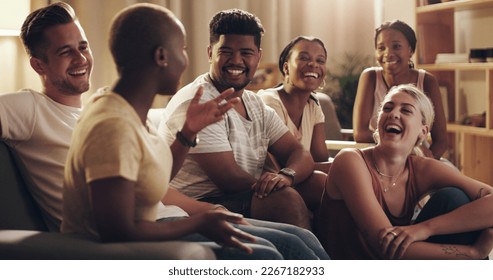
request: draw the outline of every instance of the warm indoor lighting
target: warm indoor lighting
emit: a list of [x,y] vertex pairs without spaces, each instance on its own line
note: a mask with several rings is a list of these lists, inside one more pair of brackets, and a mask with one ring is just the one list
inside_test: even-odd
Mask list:
[[18,36],[23,22],[30,11],[30,0],[0,0],[0,36]]

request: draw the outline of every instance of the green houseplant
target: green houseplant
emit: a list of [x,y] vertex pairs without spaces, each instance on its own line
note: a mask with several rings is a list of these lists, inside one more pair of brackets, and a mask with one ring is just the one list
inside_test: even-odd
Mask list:
[[338,118],[342,128],[351,129],[352,127],[352,117],[353,107],[358,85],[359,78],[362,71],[366,68],[370,66],[371,57],[363,55],[346,53],[342,56],[337,58],[334,63],[329,63],[326,76],[326,82],[323,91],[331,97],[336,109]]

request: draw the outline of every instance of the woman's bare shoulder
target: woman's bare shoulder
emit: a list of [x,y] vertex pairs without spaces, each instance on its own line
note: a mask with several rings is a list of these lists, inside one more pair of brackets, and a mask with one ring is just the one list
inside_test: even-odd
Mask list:
[[339,153],[335,156],[333,165],[341,166],[344,168],[348,167],[353,166],[362,162],[363,159],[362,156],[363,151],[360,150],[355,148],[345,148],[341,150],[340,149]]
[[356,155],[360,155],[361,153],[361,151],[359,149],[355,148],[344,148],[339,151],[339,152],[336,156],[334,160],[338,158],[352,157]]
[[438,160],[433,158],[420,156],[412,156],[413,164],[413,169],[416,174],[420,174],[420,177],[424,178],[433,179],[439,179],[443,176],[450,176],[451,174],[455,174],[460,173],[459,169],[458,169],[451,163],[444,160]]
[[364,69],[361,73],[361,79],[375,79],[377,70],[376,69],[375,67],[371,67]]

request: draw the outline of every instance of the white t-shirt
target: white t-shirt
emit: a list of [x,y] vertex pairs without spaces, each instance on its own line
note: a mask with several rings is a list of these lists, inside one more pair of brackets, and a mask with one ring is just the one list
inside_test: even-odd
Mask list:
[[[223,120],[204,128],[198,135],[200,140],[197,146],[189,150],[189,154],[224,152],[233,152],[236,162],[242,169],[256,178],[260,177],[267,154],[267,148],[289,131],[272,108],[265,105],[259,96],[245,89],[241,97],[250,120],[245,119],[233,109],[229,110],[224,116]],[[203,86],[203,95],[200,102],[205,102],[214,98],[220,94],[211,82],[208,73],[200,76],[194,81],[183,88],[172,97],[166,108],[168,119],[160,123],[159,133],[167,137],[169,144],[173,142],[177,131],[183,127],[187,109],[199,86]],[[170,186],[193,198],[213,197],[223,195],[222,191],[212,182],[198,164],[188,155],[181,169],[171,182]]]
[[19,92],[0,95],[0,110],[1,134],[2,138],[16,153],[22,161],[28,171],[32,181],[35,187],[29,190],[41,209],[50,231],[59,231],[60,222],[62,217],[62,185],[64,165],[73,129],[81,113],[81,109],[60,104],[45,95],[35,91],[26,89]]

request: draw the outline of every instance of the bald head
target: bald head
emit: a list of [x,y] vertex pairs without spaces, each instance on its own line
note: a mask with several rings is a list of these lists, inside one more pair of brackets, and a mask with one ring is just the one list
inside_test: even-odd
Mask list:
[[164,7],[152,4],[137,4],[128,7],[117,14],[114,19],[110,31],[110,49],[118,70],[137,68],[154,63],[154,52],[159,47],[167,47],[176,34],[180,34],[182,26],[173,13]]

